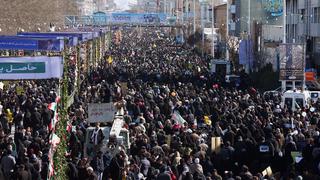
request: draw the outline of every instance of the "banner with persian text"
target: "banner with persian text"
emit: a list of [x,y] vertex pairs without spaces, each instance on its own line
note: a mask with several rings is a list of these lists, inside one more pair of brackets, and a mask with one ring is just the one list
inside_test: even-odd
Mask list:
[[33,79],[42,79],[61,78],[63,73],[63,62],[62,57],[55,57],[39,56],[37,57],[18,57],[0,58],[0,79],[7,80],[12,80]]

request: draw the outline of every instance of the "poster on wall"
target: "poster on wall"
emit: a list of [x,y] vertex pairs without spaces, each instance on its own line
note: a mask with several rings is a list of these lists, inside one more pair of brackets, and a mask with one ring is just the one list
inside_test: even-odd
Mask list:
[[280,44],[279,47],[280,70],[280,80],[302,81],[304,80],[305,60],[305,45],[301,44]]
[[16,57],[4,58],[0,58],[0,79],[5,80],[12,80],[33,79],[42,79],[61,78],[63,73],[63,62],[62,57],[55,57],[40,56],[36,57]]

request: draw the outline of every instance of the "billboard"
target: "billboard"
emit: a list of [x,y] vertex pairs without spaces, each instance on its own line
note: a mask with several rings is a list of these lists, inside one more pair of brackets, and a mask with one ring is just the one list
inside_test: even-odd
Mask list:
[[280,70],[280,75],[279,79],[282,80],[293,80],[302,81],[304,80],[305,60],[305,45],[301,44],[280,44],[279,46],[279,50]]
[[42,79],[61,78],[63,73],[63,62],[62,57],[54,57],[40,56],[35,57],[18,57],[0,58],[0,79],[7,80],[11,80],[32,79]]
[[62,51],[64,47],[64,44],[63,40],[55,39],[39,39],[27,38],[23,38],[15,36],[1,36],[0,39],[0,49],[7,50],[27,50],[46,51]]

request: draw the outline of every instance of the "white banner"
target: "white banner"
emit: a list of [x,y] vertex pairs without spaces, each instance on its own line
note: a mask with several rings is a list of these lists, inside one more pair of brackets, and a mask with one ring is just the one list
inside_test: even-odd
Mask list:
[[63,62],[62,57],[55,57],[40,56],[36,57],[10,57],[0,58],[0,79],[10,80],[31,79],[42,79],[61,78],[63,73]]
[[113,121],[116,111],[116,109],[113,103],[100,103],[102,104],[94,103],[90,103],[88,106],[88,121],[89,123],[102,122],[108,122]]

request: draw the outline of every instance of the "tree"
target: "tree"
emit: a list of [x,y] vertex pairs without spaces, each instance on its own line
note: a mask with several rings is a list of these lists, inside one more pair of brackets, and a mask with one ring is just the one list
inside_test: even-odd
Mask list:
[[233,65],[234,69],[234,70],[238,70],[239,68],[239,64],[238,57],[239,47],[240,41],[238,37],[232,36],[226,36],[226,47],[229,53],[229,58]]

